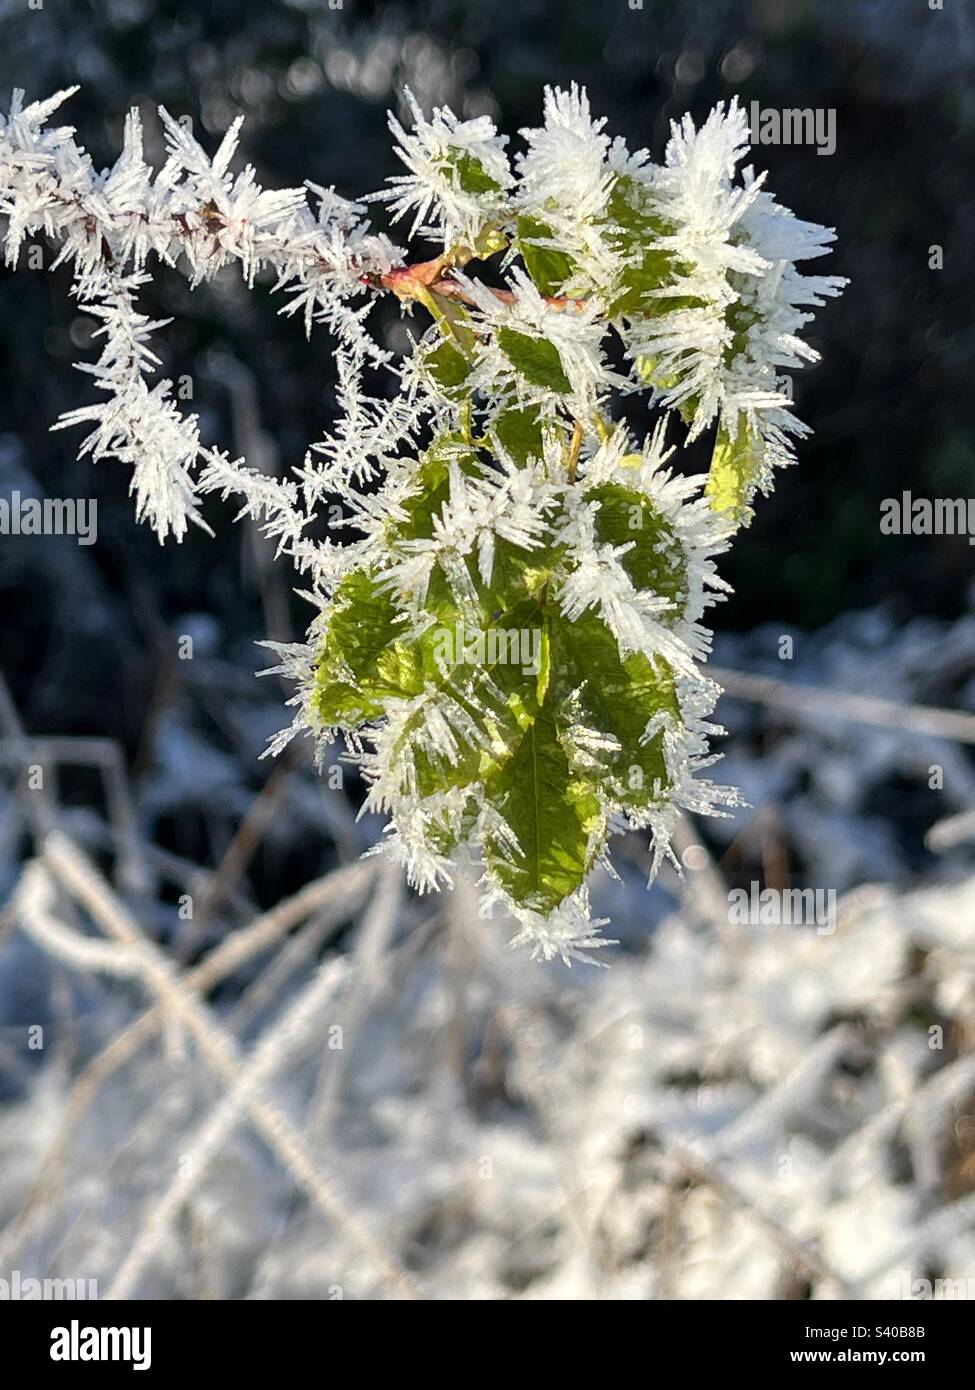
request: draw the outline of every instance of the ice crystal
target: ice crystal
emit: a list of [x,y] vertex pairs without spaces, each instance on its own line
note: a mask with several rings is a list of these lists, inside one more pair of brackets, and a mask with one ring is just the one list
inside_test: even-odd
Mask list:
[[[58,422],[91,426],[80,449],[128,465],[138,513],[165,539],[202,525],[205,494],[230,496],[291,562],[315,611],[305,643],[279,648],[277,668],[295,681],[295,721],[273,744],[310,732],[321,752],[340,734],[369,787],[364,808],[389,816],[384,845],[420,893],[449,885],[456,856],[477,853],[483,865],[485,911],[498,903],[518,920],[517,940],[541,958],[586,959],[602,942],[589,908],[588,881],[616,829],[650,829],[652,872],[661,864],[681,810],[720,815],[736,794],[707,780],[717,687],[703,673],[711,638],[702,618],[727,589],[715,565],[806,427],[793,415],[783,374],[817,358],[801,336],[815,308],[842,289],[840,277],[799,274],[798,263],[824,255],[834,234],[781,208],[744,160],[749,132],[737,103],[674,125],[662,165],[609,136],[577,87],[546,91],[542,126],[522,131],[526,147],[513,161],[489,118],[460,121],[445,107],[426,117],[408,93],[412,129],[390,120],[404,172],[370,197],[442,249],[432,260],[415,261],[369,228],[364,207],[323,188],[264,190],[249,165],[233,173],[239,120],[210,157],[183,123],[162,112],[168,156],[158,172],[144,162],[141,117],[131,111],[116,165],[99,173],[69,128],[49,125],[68,92],[25,106],[20,92],[0,125],[0,203],[9,265],[29,238],[47,237],[73,269],[77,300],[99,323],[100,357],[86,366],[100,396]],[[201,442],[195,417],[181,413],[149,342],[158,324],[139,312],[136,295],[158,260],[179,267],[196,286],[233,262],[248,285],[270,268],[288,312],[337,336],[339,415],[331,430],[285,478],[275,478]],[[376,296],[392,291],[419,324],[412,353],[395,362],[365,322]],[[644,440],[618,421],[618,397],[640,391],[661,414]],[[678,442],[714,430],[713,462],[707,478],[679,472]],[[367,395],[366,368],[385,370],[393,392]],[[472,263],[495,259],[495,275],[472,274]]]

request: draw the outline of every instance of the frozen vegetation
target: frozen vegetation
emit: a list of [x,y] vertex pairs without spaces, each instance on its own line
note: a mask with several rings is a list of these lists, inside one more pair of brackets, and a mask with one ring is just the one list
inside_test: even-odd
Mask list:
[[[99,1291],[182,1297],[740,1298],[960,1296],[975,1276],[975,1098],[972,820],[959,811],[960,745],[842,720],[843,691],[881,691],[909,705],[946,695],[975,642],[975,619],[910,625],[898,636],[884,615],[862,613],[796,641],[795,680],[834,690],[820,716],[727,701],[730,769],[753,805],[720,826],[748,860],[760,838],[766,875],[784,851],[803,867],[794,880],[840,888],[835,930],[729,925],[727,894],[735,852],[710,842],[722,868],[685,837],[683,884],[666,868],[649,896],[644,889],[645,845],[625,840],[621,883],[599,879],[593,897],[623,944],[601,955],[611,968],[530,965],[507,945],[513,926],[500,915],[482,921],[469,881],[436,899],[406,897],[381,860],[355,857],[372,834],[308,768],[294,767],[278,790],[277,814],[260,827],[265,852],[330,821],[336,867],[293,900],[261,915],[232,876],[217,893],[192,967],[175,966],[188,929],[162,879],[199,889],[199,871],[152,850],[155,820],[214,796],[242,813],[252,801],[243,764],[204,745],[198,703],[219,685],[226,724],[250,734],[272,718],[271,694],[216,663],[200,662],[198,691],[167,719],[136,819],[128,872],[141,866],[152,905],[136,923],[58,837],[18,880],[0,961],[4,1030],[0,1265],[29,1277],[97,1278]],[[907,837],[913,860],[871,812],[897,776],[927,784],[928,765],[944,766],[952,796],[934,792],[924,809],[937,855]],[[770,631],[719,645],[720,662],[783,677]],[[65,814],[62,828],[92,858],[129,831],[84,809]],[[13,890],[29,798],[5,803],[2,872]],[[25,1047],[27,1025],[44,1026],[43,1050]],[[128,943],[149,922],[157,946]],[[160,999],[153,1022],[132,1027]]]

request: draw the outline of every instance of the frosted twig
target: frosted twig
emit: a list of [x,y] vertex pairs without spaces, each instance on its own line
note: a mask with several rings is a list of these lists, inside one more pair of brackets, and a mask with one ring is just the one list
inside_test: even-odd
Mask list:
[[347,912],[340,916],[333,911],[325,911],[313,915],[293,936],[286,941],[268,964],[241,993],[227,1019],[227,1027],[238,1036],[245,1036],[254,1021],[282,989],[285,982],[313,962],[317,953],[344,919],[353,915]]
[[[160,951],[138,932],[125,910],[79,851],[60,832],[52,832],[44,843],[44,859],[65,887],[109,935],[137,949],[141,956],[143,982],[182,1020],[197,1042],[201,1053],[230,1085],[236,1085],[242,1068],[237,1044],[206,1007],[187,990]],[[247,1103],[248,1116],[298,1184],[304,1189],[319,1210],[340,1228],[390,1284],[406,1297],[414,1296],[412,1285],[395,1261],[346,1206],[333,1176],[316,1164],[291,1121],[268,1102],[252,1098]]]
[[[349,1047],[354,1045],[375,993],[384,986],[385,978],[383,967],[401,908],[403,893],[402,875],[398,867],[386,862],[378,875],[373,898],[362,918],[354,956],[354,970],[350,989],[339,1010],[338,1022]],[[319,1089],[310,1106],[307,1132],[312,1141],[325,1136],[340,1094],[349,1049],[345,1046],[330,1052]]]
[[64,926],[53,913],[56,896],[51,878],[41,864],[32,861],[23,871],[14,897],[14,911],[22,927],[48,954],[78,970],[96,972],[124,979],[139,978],[142,972],[142,962],[130,946],[84,936],[72,928]]
[[[221,943],[206,959],[183,977],[184,989],[204,994],[253,958],[267,950],[305,917],[317,912],[321,923],[338,923],[355,912],[380,866],[371,858],[342,868],[312,883]],[[127,1027],[87,1064],[75,1081],[55,1139],[45,1159],[16,1220],[0,1241],[0,1268],[14,1266],[18,1249],[36,1224],[43,1202],[57,1187],[57,1179],[75,1134],[102,1087],[151,1040],[163,1020],[161,1005],[156,1005]]]
[[110,1300],[131,1298],[143,1271],[159,1251],[181,1207],[188,1202],[234,1129],[242,1122],[249,1107],[261,1100],[263,1088],[283,1066],[293,1064],[316,1030],[321,1032],[323,1015],[348,972],[348,962],[338,957],[322,967],[241,1067],[235,1083],[184,1148],[175,1178],[152,1206],[105,1296]]
[[975,810],[969,810],[940,820],[930,827],[925,838],[925,844],[932,851],[939,854],[944,853],[960,845],[975,839]]
[[688,1176],[709,1186],[733,1210],[744,1211],[764,1229],[788,1260],[819,1279],[830,1281],[845,1298],[858,1299],[862,1296],[857,1286],[838,1273],[822,1256],[814,1244],[798,1237],[777,1217],[765,1209],[764,1205],[744,1191],[733,1179],[706,1160],[679,1144],[665,1141],[666,1155]]
[[[119,160],[99,173],[69,128],[48,125],[70,91],[27,105],[18,90],[0,124],[0,206],[11,265],[27,236],[50,236],[74,271],[78,301],[101,321],[102,355],[88,370],[106,399],[67,413],[61,424],[90,423],[82,450],[128,463],[139,517],[181,540],[208,492],[239,498],[240,510],[297,568],[314,611],[306,642],[271,642],[281,659],[274,672],[296,683],[294,718],[267,751],[310,733],[320,756],[340,732],[369,787],[366,809],[389,816],[386,847],[420,893],[449,884],[452,855],[482,852],[487,898],[506,907],[535,958],[592,961],[602,923],[592,919],[589,878],[622,828],[653,831],[652,873],[665,861],[680,813],[723,814],[738,794],[707,777],[717,687],[702,671],[712,641],[703,616],[729,590],[715,564],[808,427],[793,415],[783,372],[819,358],[804,336],[814,308],[842,291],[845,280],[798,269],[829,251],[833,230],[791,216],[747,166],[748,119],[736,100],[718,105],[700,128],[688,117],[673,127],[661,166],[607,135],[581,90],[546,89],[543,126],[522,131],[526,147],[513,164],[493,121],[412,107],[412,131],[390,122],[406,172],[376,196],[443,248],[413,263],[366,224],[363,208],[320,189],[314,214],[305,189],[263,190],[250,166],[232,173],[241,122],[235,120],[212,157],[183,125],[162,111],[169,158],[158,173],[145,163],[140,113],[130,111]],[[252,386],[225,359],[221,375],[236,393],[238,433],[258,445],[258,468],[201,443],[195,418],[180,416],[166,380],[151,388],[153,324],[135,303],[155,260],[184,267],[193,286],[235,262],[249,287],[269,268],[308,327],[322,320],[338,335],[339,420],[290,477],[269,476],[267,447],[255,427]],[[432,629],[485,628],[525,600],[524,572],[553,615],[544,632],[554,683],[522,664],[523,690],[505,692],[483,664],[420,652]],[[684,419],[689,442],[718,422],[708,479],[672,472],[664,413],[645,436],[608,424],[624,392]],[[430,316],[411,353],[395,365],[363,326],[374,295],[386,291]],[[505,253],[503,290],[472,277],[476,263]],[[371,395],[362,373],[371,364],[390,366],[396,389]],[[320,533],[327,502],[328,522],[360,533],[343,545]],[[551,776],[508,786],[538,761],[544,745]],[[536,833],[542,821],[559,819],[556,841]],[[278,594],[271,627],[288,627]]]
[[70,261],[75,275],[75,291],[84,309],[100,318],[104,348],[98,362],[88,370],[108,400],[67,413],[62,424],[88,422],[95,426],[84,447],[96,457],[112,454],[130,464],[138,514],[150,518],[161,540],[171,533],[181,539],[189,522],[201,524],[194,473],[201,450],[195,417],[182,417],[171,399],[171,381],[148,386],[146,379],[160,361],[146,344],[151,332],[160,326],[136,311],[135,298],[151,259],[184,266],[192,285],[213,277],[224,265],[237,261],[249,286],[265,265],[292,296],[282,312],[302,314],[307,329],[320,320],[379,362],[387,356],[370,341],[361,324],[370,304],[353,309],[348,301],[364,295],[401,257],[385,237],[368,235],[357,206],[320,189],[317,215],[310,209],[306,189],[263,190],[250,166],[234,177],[228,170],[239,139],[240,120],[233,123],[212,160],[189,132],[163,110],[169,159],[156,175],[144,161],[141,116],[134,108],[126,119],[123,150],[113,169],[98,173],[68,127],[48,128],[49,119],[76,88],[25,106],[22,91],[14,91],[9,117],[0,119],[0,210],[9,220],[4,241],[7,263],[15,266],[24,238],[43,233],[61,244],[57,263]]
[[21,734],[0,739],[0,760],[23,764],[30,763],[92,766],[101,773],[109,819],[116,832],[121,851],[119,855],[122,887],[141,896],[147,891],[146,856],[140,843],[136,814],[120,745],[111,739],[63,736],[41,737]]
[[841,689],[803,686],[762,676],[711,667],[709,675],[723,687],[727,695],[752,701],[795,714],[811,714],[824,719],[863,723],[948,739],[967,744],[975,744],[975,714],[924,705],[905,705],[875,697],[856,694]]

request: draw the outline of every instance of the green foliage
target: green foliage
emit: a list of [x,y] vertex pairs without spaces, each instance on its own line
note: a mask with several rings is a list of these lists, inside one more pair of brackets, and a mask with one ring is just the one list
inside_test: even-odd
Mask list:
[[484,608],[489,618],[499,617],[511,612],[511,606],[528,597],[537,598],[541,595],[557,563],[560,553],[557,548],[549,546],[526,550],[503,538],[498,538],[495,543],[495,559],[490,583],[479,585]]
[[[531,634],[532,663],[501,641],[470,656],[470,625],[440,574],[434,623],[408,641],[404,636],[404,605],[366,569],[352,570],[340,586],[319,661],[316,707],[322,722],[347,727],[379,716],[390,697],[413,700],[391,751],[402,793],[430,803],[429,841],[448,854],[487,807],[494,815],[483,836],[484,857],[494,880],[520,907],[547,914],[583,883],[603,842],[609,806],[639,811],[660,803],[671,790],[662,733],[682,720],[672,671],[662,659],[652,662],[640,652],[621,655],[615,636],[592,611],[570,622],[553,596],[563,558],[562,548],[551,544],[528,550],[498,536],[490,582],[485,582],[472,562],[469,571],[483,634]],[[686,588],[686,560],[672,526],[645,495],[617,484],[588,488],[587,499],[598,504],[599,540],[615,545],[636,542],[625,558],[634,582],[679,601]],[[395,544],[428,539],[436,516],[448,497],[451,461],[470,474],[479,467],[476,454],[459,433],[440,435],[417,463],[417,490],[405,503],[406,518],[390,531]],[[522,439],[521,453],[537,448],[537,417],[520,410],[497,422],[509,441]],[[442,795],[465,787],[471,791],[463,815],[451,819],[439,808]],[[454,741],[449,751],[427,735],[433,706],[447,721]],[[586,732],[601,736],[595,753],[586,743]]]
[[499,415],[493,425],[493,431],[501,445],[518,464],[524,466],[532,459],[541,459],[543,455],[543,438],[539,411],[535,406],[519,409],[510,409]]
[[497,336],[499,347],[519,374],[530,384],[564,394],[571,392],[571,384],[565,373],[557,348],[545,338],[536,338],[507,327],[501,327]]
[[351,571],[343,580],[336,593],[325,642],[318,666],[314,700],[315,709],[323,725],[349,728],[382,715],[389,697],[407,697],[418,694],[422,687],[420,666],[416,652],[403,642],[399,612],[392,597],[378,588],[373,574],[364,568]]
[[[424,378],[444,404],[439,431],[415,463],[409,491],[385,525],[390,579],[365,571],[349,576],[339,591],[321,655],[316,699],[321,719],[348,725],[390,712],[389,735],[373,768],[388,805],[423,854],[449,854],[473,837],[480,843],[490,883],[505,895],[517,914],[551,914],[581,889],[619,816],[657,829],[661,810],[680,801],[703,743],[686,717],[690,611],[700,612],[712,533],[685,522],[686,489],[654,480],[642,452],[629,487],[625,457],[613,463],[613,431],[599,412],[587,413],[557,345],[529,316],[498,324],[424,279],[413,290],[438,323],[442,340],[423,349]],[[678,389],[694,368],[693,353],[668,349],[675,313],[709,306],[680,290],[702,278],[672,249],[680,237],[659,212],[660,198],[652,183],[624,173],[607,176],[605,203],[580,239],[559,247],[553,228],[560,212],[544,203],[506,216],[501,187],[471,152],[450,149],[443,164],[457,190],[486,199],[480,231],[444,255],[448,268],[503,250],[520,257],[536,289],[558,313],[565,293],[601,303],[604,323],[618,330],[635,364],[635,384],[675,393],[674,407],[690,424],[700,400]],[[713,510],[737,525],[746,524],[763,466],[761,438],[742,427],[734,439],[720,423],[706,492]],[[538,489],[541,532],[531,547],[515,543],[523,518],[506,530],[491,522],[488,546],[478,512],[495,469],[515,492],[517,470],[532,471],[520,496]],[[739,301],[726,310],[732,361],[747,351],[755,313]],[[518,379],[503,371],[496,395],[483,379],[483,342],[493,343]],[[572,494],[591,507],[593,546]],[[531,658],[505,641],[529,633]],[[414,582],[410,565],[426,556],[432,568]],[[584,250],[590,235],[600,255]],[[480,389],[470,389],[476,362]],[[408,589],[422,582],[422,601]]]
[[673,527],[645,495],[616,484],[603,484],[586,492],[586,499],[597,504],[596,531],[600,541],[615,546],[630,545],[631,549],[620,557],[620,562],[635,585],[665,597],[679,610],[686,598],[686,558]]
[[449,176],[455,187],[463,192],[477,196],[488,195],[501,195],[503,191],[499,182],[488,173],[483,163],[469,152],[452,146],[441,158],[440,166]]
[[523,216],[518,219],[515,246],[524,261],[527,270],[536,287],[543,296],[553,296],[559,294],[565,284],[577,271],[571,258],[564,252],[548,245],[538,245],[538,241],[553,240],[553,230],[537,217]]
[[410,540],[428,539],[432,536],[434,519],[440,513],[450,494],[450,465],[453,461],[465,474],[474,475],[477,471],[477,455],[460,432],[448,432],[438,436],[421,456],[415,475],[415,490],[401,505],[406,517],[404,521],[394,520],[387,527],[388,538],[394,543]]
[[609,240],[620,257],[621,267],[618,290],[609,307],[609,318],[645,317],[663,312],[660,306],[665,303],[673,304],[673,300],[663,300],[656,296],[672,274],[673,258],[671,252],[652,245],[668,228],[649,210],[647,194],[630,176],[620,175],[615,181],[608,200],[606,219]]
[[[0,157],[9,260],[26,237],[51,236],[75,271],[74,291],[85,310],[105,319],[105,346],[91,370],[108,398],[66,413],[61,424],[94,424],[81,450],[130,464],[138,516],[150,519],[160,539],[184,535],[206,493],[241,496],[245,514],[295,563],[307,597],[320,606],[311,649],[287,644],[279,671],[300,681],[301,719],[324,738],[341,729],[370,789],[366,807],[390,813],[391,843],[418,889],[438,888],[449,875],[444,857],[462,842],[482,845],[488,877],[540,954],[570,956],[593,941],[584,879],[618,826],[653,827],[658,864],[680,805],[706,810],[734,802],[733,793],[691,779],[705,765],[715,687],[700,672],[708,637],[697,621],[721,582],[712,563],[777,465],[791,460],[788,434],[803,431],[784,409],[779,366],[813,356],[798,337],[814,305],[842,290],[841,277],[800,277],[794,266],[826,251],[832,231],[791,217],[738,164],[747,146],[747,117],[735,101],[720,105],[703,125],[675,123],[664,166],[603,133],[581,88],[545,92],[543,127],[523,130],[525,149],[513,159],[487,116],[461,120],[442,106],[428,120],[408,91],[412,133],[390,120],[406,169],[379,197],[426,242],[419,256],[370,228],[360,208],[313,186],[318,202],[259,189],[250,169],[231,174],[236,124],[213,158],[164,110],[168,162],[158,178],[144,159],[137,115],[127,122],[124,154],[112,173],[97,174],[68,128],[44,129],[68,91],[25,107],[15,96]],[[147,248],[130,236],[132,218],[170,227],[194,284],[239,261],[249,285],[269,272],[307,323],[325,322],[339,340],[342,419],[292,476],[273,478],[201,443],[197,419],[177,409],[170,382],[145,384],[157,357],[130,351],[156,327],[135,305]],[[718,421],[705,507],[697,483],[664,471],[665,428],[638,445],[620,421],[619,397],[634,391],[683,416],[691,441]],[[368,298],[384,292],[433,319],[404,364],[367,328]],[[347,502],[359,537],[338,548],[319,528],[331,496]],[[372,393],[372,368],[389,369],[394,389]],[[476,263],[497,256],[496,276],[477,280]]]
[[517,839],[520,850],[513,850],[503,835],[490,836],[485,847],[486,860],[502,886],[516,902],[541,913],[549,912],[583,883],[592,865],[592,842],[601,824],[601,803],[591,786],[574,772],[553,702],[547,699],[533,719],[514,755],[485,782],[485,796],[501,813]]
[[747,526],[754,515],[750,503],[761,478],[763,446],[762,441],[741,421],[736,438],[732,438],[723,425],[719,426],[705,490],[715,510],[725,516],[737,526]]
[[451,394],[455,388],[462,387],[470,373],[471,367],[470,361],[460,349],[449,339],[445,339],[425,355],[426,365],[434,380],[445,394]]
[[615,638],[599,618],[587,613],[572,624],[560,616],[553,625],[553,669],[552,688],[556,703],[567,708],[574,704],[579,722],[616,740],[618,749],[601,755],[602,771],[595,774],[596,780],[624,806],[639,810],[660,801],[670,784],[664,757],[662,731],[643,742],[650,721],[663,719],[676,726],[681,718],[672,671],[661,658],[654,665],[641,653],[631,653],[622,658]]
[[393,753],[400,766],[409,770],[404,780],[413,779],[413,788],[422,797],[428,797],[439,792],[472,785],[494,764],[486,752],[463,739],[457,739],[457,758],[453,762],[445,755],[427,750],[419,740],[423,733],[426,711],[421,707],[409,717]]

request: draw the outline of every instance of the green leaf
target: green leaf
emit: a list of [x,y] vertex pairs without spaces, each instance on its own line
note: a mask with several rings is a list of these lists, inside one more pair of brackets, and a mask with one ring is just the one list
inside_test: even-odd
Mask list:
[[[443,695],[463,710],[481,735],[471,742],[452,723],[459,751],[456,762],[424,747],[422,710],[412,715],[400,739],[398,761],[413,763],[417,790],[422,797],[479,781],[497,770],[514,754],[537,713],[541,698],[540,685],[547,673],[544,614],[537,603],[526,599],[499,616],[499,622],[483,629],[469,628],[454,614],[451,622],[430,626],[418,641],[425,680],[438,686]],[[528,635],[524,648],[518,638]],[[532,670],[536,654],[538,671]]]
[[681,268],[672,251],[649,244],[673,231],[653,210],[648,192],[635,178],[621,174],[616,180],[610,193],[605,216],[611,243],[625,264],[621,273],[618,292],[609,308],[609,318],[655,318],[681,308],[701,307],[704,301],[692,296],[660,295]]
[[619,752],[604,754],[606,771],[605,789],[628,808],[643,808],[660,800],[660,792],[669,785],[661,733],[645,744],[640,741],[651,719],[661,713],[681,719],[672,670],[661,660],[654,666],[643,653],[631,653],[621,658],[616,638],[599,618],[587,613],[573,623],[559,615],[552,623],[552,692],[557,706],[568,708],[573,705],[581,723],[618,741]]
[[[465,627],[462,633],[465,649],[464,658],[452,667],[443,687],[466,708],[496,743],[515,742],[536,714],[540,703],[539,684],[545,669],[547,620],[544,608],[532,597],[523,597],[504,609],[486,615],[480,632],[484,650],[478,648],[478,633]],[[429,630],[436,636],[444,627]],[[455,649],[457,626],[453,630]]]
[[483,163],[469,151],[450,146],[438,162],[440,167],[451,174],[454,186],[463,192],[476,196],[503,193],[502,186],[487,170]]
[[486,860],[493,874],[516,903],[543,913],[550,911],[582,884],[591,866],[590,832],[600,827],[601,807],[597,795],[575,774],[561,740],[553,704],[547,700],[531,724],[514,756],[485,782],[485,796],[498,809],[517,838],[521,853],[506,848],[500,836],[490,837],[485,847]]
[[462,351],[449,339],[445,339],[437,347],[426,353],[425,363],[436,384],[446,393],[450,393],[463,385],[471,371],[471,364]]
[[667,231],[666,225],[653,211],[649,191],[633,175],[619,174],[614,181],[608,198],[604,220],[614,231],[621,244],[625,238],[626,247],[637,247],[651,236],[659,236]]
[[[518,660],[502,659],[485,665],[485,674],[504,697],[506,716],[524,730],[537,715],[545,693],[544,688],[548,666],[548,619],[544,608],[532,596],[520,599],[492,620],[491,628],[510,634],[517,633],[525,637],[518,643]],[[522,658],[527,652],[529,660],[524,664]],[[510,658],[510,646],[505,657]]]
[[[415,476],[417,490],[400,504],[406,515],[403,521],[390,522],[386,534],[393,545],[409,540],[428,539],[433,536],[434,524],[450,494],[450,463],[454,462],[469,476],[479,476],[482,470],[477,454],[459,433],[446,433],[438,438],[423,455]],[[491,582],[486,585],[479,575],[476,554],[467,558],[467,569],[479,598],[482,628],[494,625],[508,608],[540,594],[559,557],[551,548],[524,549],[499,536],[495,540],[495,555]],[[425,607],[450,625],[457,619],[456,604],[442,570],[434,566]],[[424,653],[423,670],[429,672],[430,631],[418,644]],[[526,417],[518,426],[528,430],[530,412],[508,412]]]
[[[732,335],[731,340],[723,353],[723,360],[729,367],[736,357],[747,352],[749,344],[749,331],[761,317],[759,310],[753,305],[738,299],[731,304],[726,311],[725,319]],[[734,288],[738,288],[737,283],[746,278],[740,275],[729,277]]]
[[553,234],[552,229],[539,219],[527,215],[519,218],[515,244],[536,287],[543,296],[557,295],[575,272],[574,263],[567,254],[552,247],[535,245],[535,239],[552,240]]
[[753,513],[750,503],[761,478],[763,462],[763,441],[742,422],[736,436],[733,440],[724,425],[719,425],[705,490],[715,511],[725,516],[737,526],[745,526],[750,523]]
[[428,823],[426,829],[426,838],[435,852],[448,856],[461,844],[469,842],[474,830],[479,808],[476,797],[471,796],[466,801],[457,826],[449,825],[447,815],[434,816]]
[[406,697],[419,693],[423,685],[417,650],[400,640],[403,629],[397,619],[399,611],[391,595],[379,590],[370,571],[358,568],[345,576],[335,594],[334,604],[318,665],[314,707],[325,725],[350,728],[381,715],[390,696]]
[[495,436],[506,451],[519,465],[524,466],[532,459],[540,460],[543,455],[542,427],[537,406],[506,410],[496,418],[492,427]]
[[408,758],[412,761],[418,795],[425,797],[457,787],[468,786],[480,780],[484,773],[497,765],[487,752],[475,747],[455,730],[457,749],[457,761],[453,762],[435,752],[429,752],[417,743],[417,737],[423,726],[423,711],[416,711],[409,719],[398,742],[398,761],[403,765]]
[[663,251],[646,251],[636,262],[625,267],[620,276],[618,292],[609,307],[607,316],[611,319],[623,318],[632,319],[660,316],[676,308],[692,307],[700,302],[689,297],[669,296],[665,298],[654,293],[667,284],[672,274],[672,263],[669,254]]
[[494,561],[490,583],[486,584],[481,579],[472,560],[469,567],[477,588],[486,622],[500,622],[505,611],[526,598],[539,598],[562,553],[549,545],[527,550],[499,536],[495,538]]
[[542,338],[535,338],[507,327],[502,327],[498,333],[498,344],[502,351],[521,376],[531,384],[564,394],[571,391],[571,384],[565,373],[559,353],[552,343]]
[[450,495],[450,463],[455,461],[466,474],[475,475],[478,471],[477,455],[460,433],[447,432],[437,437],[422,455],[415,474],[416,490],[400,504],[407,515],[405,521],[391,523],[386,533],[392,542],[430,538],[433,534],[433,523]]
[[645,495],[616,484],[601,484],[586,492],[586,499],[599,504],[595,527],[599,541],[617,546],[632,543],[633,548],[620,557],[620,564],[638,588],[651,590],[675,604],[673,619],[679,617],[688,597],[687,559],[672,525]]
[[[658,360],[643,353],[636,358],[636,367],[638,375],[647,385],[656,387],[660,391],[670,390],[678,385],[680,378],[676,373],[670,372],[666,373],[661,370],[658,364]],[[679,409],[684,416],[683,404]]]
[[609,308],[609,317],[637,317],[656,311],[653,293],[666,285],[673,275],[673,255],[668,251],[647,245],[667,231],[666,225],[650,211],[647,194],[637,180],[627,175],[619,175],[614,183],[607,202],[606,220],[612,245],[625,264],[621,274],[619,291]]

